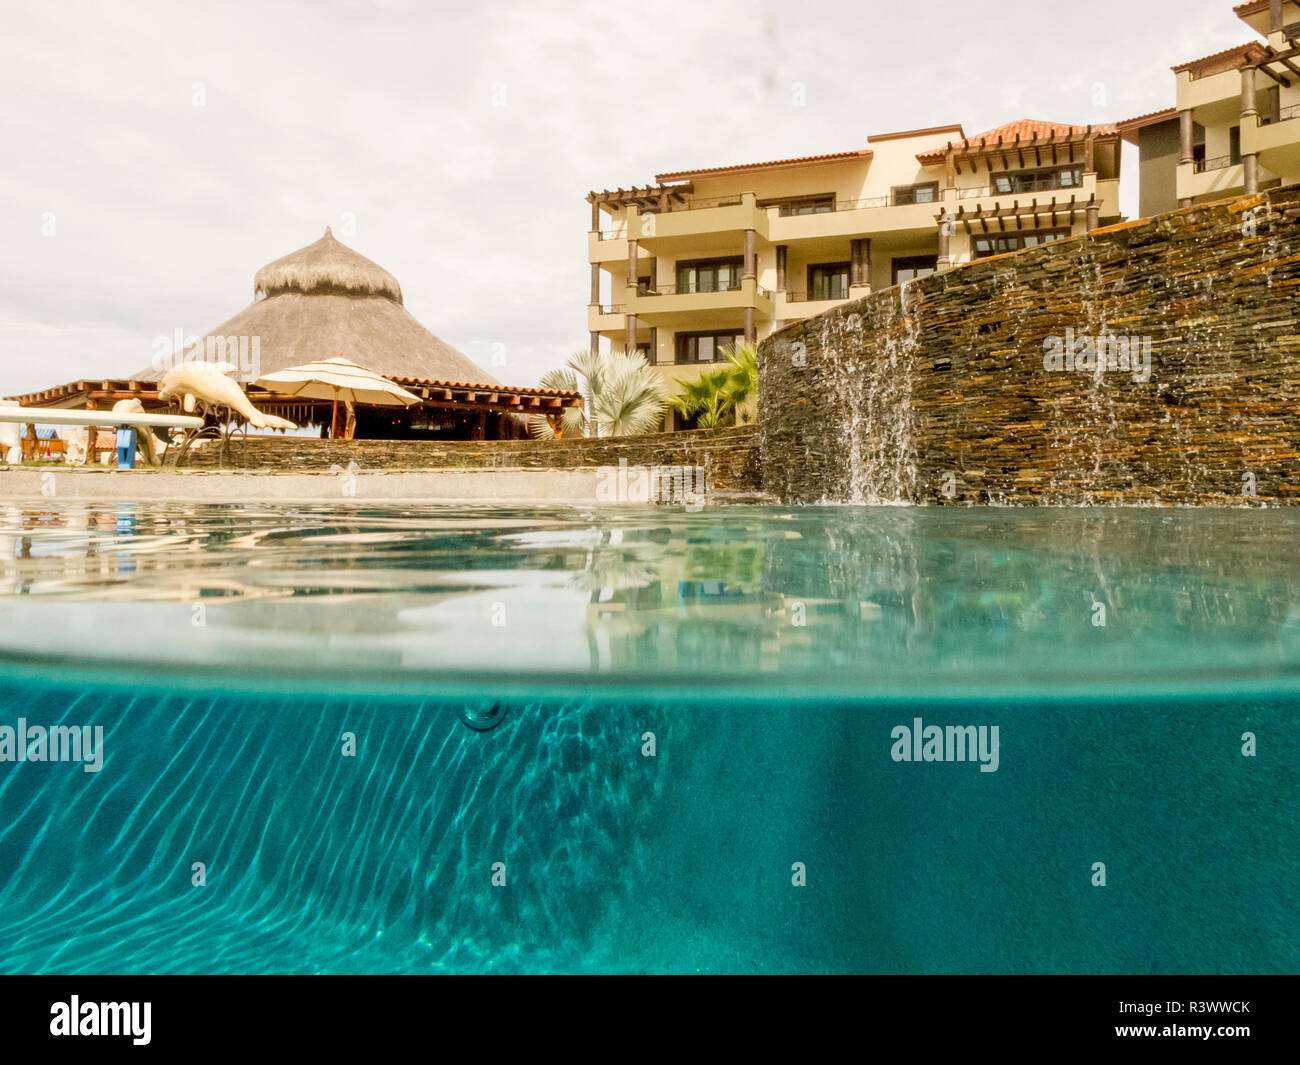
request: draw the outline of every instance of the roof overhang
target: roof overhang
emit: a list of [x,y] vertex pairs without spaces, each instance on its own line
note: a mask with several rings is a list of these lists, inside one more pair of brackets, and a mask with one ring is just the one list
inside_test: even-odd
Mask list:
[[1132,144],[1137,144],[1139,131],[1150,126],[1162,124],[1169,121],[1177,121],[1179,112],[1175,106],[1158,111],[1149,113],[1125,120],[1116,124],[1117,129],[1123,139]]
[[699,177],[715,177],[769,170],[778,170],[799,168],[839,162],[847,162],[870,159],[874,153],[870,148],[851,151],[769,161],[656,174],[656,180],[660,182],[678,181]]
[[[583,402],[580,393],[560,390],[453,382],[404,377],[387,378],[420,397],[424,405],[435,407],[451,407],[491,410],[506,413],[538,413],[570,407],[581,407]],[[86,408],[90,402],[102,407],[124,399],[138,399],[142,402],[159,402],[158,392],[159,382],[117,379],[89,380],[81,379],[48,389],[19,396],[6,397],[25,407],[42,407],[54,409]],[[241,385],[252,401],[264,407],[328,404],[269,391],[252,386]]]
[[1195,78],[1207,77],[1240,68],[1265,57],[1268,51],[1267,45],[1257,42],[1248,42],[1244,44],[1173,66],[1171,70],[1175,73],[1189,73]]
[[947,133],[956,133],[961,139],[965,137],[963,126],[960,123],[933,127],[869,135],[868,143],[876,143],[884,141],[924,137]]

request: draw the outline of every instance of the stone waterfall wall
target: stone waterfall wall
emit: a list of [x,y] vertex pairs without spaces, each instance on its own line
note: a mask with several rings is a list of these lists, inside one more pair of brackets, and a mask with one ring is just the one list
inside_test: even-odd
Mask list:
[[[1300,490],[1300,187],[1175,212],[973,264],[864,298],[776,333],[760,346],[760,460],[764,489],[786,502],[1135,503],[1235,504],[1297,502]],[[1070,355],[1083,368],[1045,369],[1045,357]],[[1150,380],[1142,380],[1141,354],[1150,347]],[[1119,367],[1125,344],[1134,352],[1128,370]],[[1088,363],[1101,338],[1100,369]]]

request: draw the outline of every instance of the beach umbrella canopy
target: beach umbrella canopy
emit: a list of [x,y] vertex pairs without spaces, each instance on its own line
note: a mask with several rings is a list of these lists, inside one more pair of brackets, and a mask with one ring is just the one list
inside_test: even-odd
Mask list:
[[408,406],[422,402],[420,398],[380,375],[346,359],[334,357],[264,375],[255,382],[257,386],[279,393],[307,399],[328,400],[383,406]]

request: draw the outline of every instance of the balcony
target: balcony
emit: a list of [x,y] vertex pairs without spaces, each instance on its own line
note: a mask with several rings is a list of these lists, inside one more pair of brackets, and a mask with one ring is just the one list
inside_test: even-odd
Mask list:
[[[1300,169],[1300,105],[1292,105],[1280,110],[1277,120],[1260,126],[1254,133],[1254,146],[1259,155],[1259,164],[1264,170],[1281,175],[1295,175]],[[1243,148],[1248,147],[1247,138],[1243,132]]]
[[1244,188],[1244,166],[1240,163],[1232,163],[1231,158],[1221,157],[1209,160],[1179,164],[1177,168],[1177,194],[1180,199],[1195,199],[1205,197],[1221,198],[1239,194]]
[[673,285],[659,285],[655,291],[641,292],[629,286],[622,304],[626,312],[645,319],[648,324],[660,324],[684,328],[699,323],[699,328],[706,328],[710,324],[732,325],[746,308],[751,308],[761,317],[771,317],[774,310],[774,294],[759,286],[753,277],[714,290],[704,291],[681,289]]
[[1198,78],[1192,78],[1186,73],[1178,75],[1176,92],[1177,110],[1185,110],[1215,106],[1226,102],[1238,108],[1241,95],[1241,73],[1233,69]]
[[599,232],[588,232],[588,263],[608,263],[620,260],[627,261],[628,251],[625,230],[603,230]]
[[626,317],[624,305],[588,305],[588,332],[607,333],[613,332],[626,333]]
[[807,292],[792,290],[775,293],[774,316],[781,321],[794,321],[813,317],[849,301],[870,294],[871,288],[866,286],[857,286],[843,297],[832,299],[810,299]]
[[1072,195],[1077,203],[1086,203],[1095,193],[1102,200],[1105,186],[1118,186],[1118,179],[1099,180],[1094,173],[1083,173],[1079,184],[1065,184],[1057,182],[1045,182],[1031,186],[1003,188],[992,185],[973,187],[960,187],[954,190],[955,196],[947,199],[946,203],[951,207],[954,203],[965,208],[965,214],[983,208],[991,208],[996,202],[1008,207],[1014,200],[1026,205],[1037,199],[1039,203],[1050,203],[1054,198],[1058,204],[1068,204]]
[[872,198],[835,201],[833,209],[803,214],[782,214],[779,205],[765,208],[768,218],[768,239],[774,243],[793,243],[803,240],[868,236],[877,233],[913,230],[934,230],[936,216],[942,208],[942,200],[919,203],[896,199],[891,195]]
[[660,212],[640,212],[634,207],[628,209],[628,231],[649,254],[673,258],[682,258],[695,251],[722,246],[738,246],[746,230],[754,230],[758,237],[766,239],[768,235],[768,212],[757,208],[754,194],[746,193],[740,196],[714,200],[692,200]]

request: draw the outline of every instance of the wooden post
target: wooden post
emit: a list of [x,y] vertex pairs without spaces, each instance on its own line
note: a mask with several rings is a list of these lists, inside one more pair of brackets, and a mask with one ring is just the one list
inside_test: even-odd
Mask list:
[[756,337],[754,318],[754,310],[752,306],[746,306],[744,309],[744,339],[746,344],[754,344]]
[[600,334],[594,331],[590,333],[590,351],[594,354],[599,352],[599,344]]
[[778,291],[784,291],[786,288],[786,277],[788,246],[781,244],[776,246],[776,270],[777,274],[776,287]]
[[593,263],[591,266],[591,280],[590,305],[599,305],[600,299],[600,269],[599,264]]
[[650,331],[649,354],[648,362],[651,364],[656,364],[658,360],[657,353],[657,327],[651,327]]
[[748,228],[745,232],[744,251],[744,277],[749,278],[756,276],[756,235],[754,230]]
[[637,316],[629,313],[626,317],[626,329],[625,352],[629,355],[635,353],[636,344]]
[[1283,27],[1283,0],[1270,0],[1269,13],[1269,33],[1280,31]]
[[634,287],[637,285],[638,277],[638,269],[637,265],[638,255],[638,241],[634,238],[629,238],[628,243],[627,284]]
[[591,206],[591,231],[598,233],[600,230],[600,209],[597,202],[593,200]]

